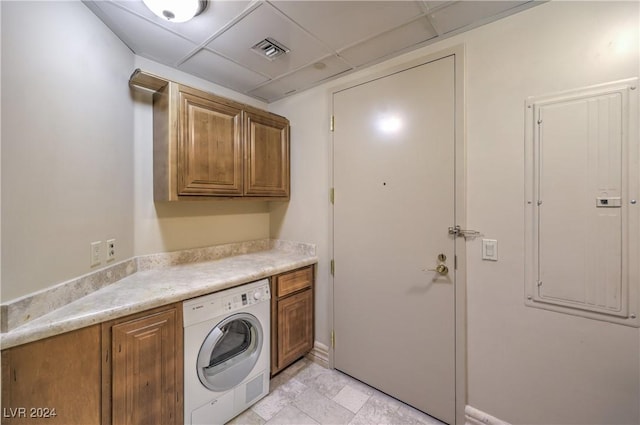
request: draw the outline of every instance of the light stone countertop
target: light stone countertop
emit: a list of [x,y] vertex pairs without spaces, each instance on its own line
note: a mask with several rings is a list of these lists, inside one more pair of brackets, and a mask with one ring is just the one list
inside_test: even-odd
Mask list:
[[0,347],[4,349],[45,338],[142,311],[218,291],[271,276],[305,266],[317,263],[317,256],[308,252],[295,251],[272,248],[268,250],[197,263],[186,264],[150,270],[138,271],[116,282],[104,287],[0,335]]

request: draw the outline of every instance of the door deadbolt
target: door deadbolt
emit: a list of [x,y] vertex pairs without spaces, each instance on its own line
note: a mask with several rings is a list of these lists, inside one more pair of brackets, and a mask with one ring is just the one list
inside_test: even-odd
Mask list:
[[445,262],[447,258],[445,254],[444,253],[440,253],[437,258],[439,262]]

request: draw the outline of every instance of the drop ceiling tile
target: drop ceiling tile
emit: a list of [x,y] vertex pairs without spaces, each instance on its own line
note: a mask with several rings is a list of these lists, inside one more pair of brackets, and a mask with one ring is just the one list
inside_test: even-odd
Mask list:
[[529,1],[459,1],[430,13],[430,17],[439,34],[445,34],[472,24],[479,25],[499,18],[493,16],[526,3]]
[[[207,45],[207,48],[220,53],[226,57],[255,71],[274,78],[313,62],[319,58],[329,55],[331,52],[316,40],[283,16],[267,3],[263,3],[245,17]],[[290,49],[290,53],[283,55],[272,61],[265,58],[252,51],[250,48],[267,37],[271,37]]]
[[[154,16],[140,0],[82,0],[135,54],[195,75],[234,90],[272,101],[279,99],[294,91],[298,92],[356,68],[371,64],[417,47],[446,33],[457,33],[543,3],[539,1],[433,0],[307,0],[209,0],[208,9],[200,16],[184,24],[170,23]],[[272,62],[249,50],[253,45],[267,37],[272,37],[291,49],[290,53]],[[327,67],[322,73],[311,65],[326,57]]]
[[427,6],[428,9],[431,10],[438,8],[448,3],[452,3],[455,1],[449,0],[444,1],[442,0],[425,0],[424,2]]
[[101,13],[97,14],[128,47],[136,54],[170,66],[174,65],[183,57],[191,52],[196,48],[195,44],[158,26],[119,7],[110,2],[93,2]]
[[199,15],[187,22],[179,23],[172,23],[157,16],[148,9],[141,0],[121,0],[112,2],[124,8],[148,19],[155,23],[164,27],[181,35],[197,44],[202,43],[222,29],[235,18],[243,13],[250,5],[252,1],[240,0],[232,0],[234,1],[223,0],[209,1],[206,9]]
[[340,49],[405,23],[421,15],[424,11],[419,2],[413,1],[274,1],[273,3],[277,8],[335,50]]
[[412,22],[390,31],[340,52],[339,53],[343,58],[351,64],[357,67],[374,62],[401,52],[406,49],[433,38],[437,36],[436,32],[426,18],[420,18]]
[[347,64],[336,55],[324,58],[320,61],[294,72],[277,80],[268,83],[247,93],[252,96],[257,96],[270,102],[281,98],[294,91],[311,87],[338,74],[341,74],[353,68]]
[[203,49],[180,65],[178,69],[231,89],[244,93],[254,87],[267,81],[267,78],[232,62],[214,53]]

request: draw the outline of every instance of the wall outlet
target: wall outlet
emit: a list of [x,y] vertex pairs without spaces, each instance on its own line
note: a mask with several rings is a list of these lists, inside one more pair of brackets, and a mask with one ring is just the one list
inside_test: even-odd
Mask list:
[[91,242],[90,247],[90,266],[93,267],[98,265],[101,263],[102,251],[102,241],[94,241],[96,242]]
[[111,261],[115,260],[116,256],[116,240],[114,239],[109,239],[106,241],[107,247],[107,261]]

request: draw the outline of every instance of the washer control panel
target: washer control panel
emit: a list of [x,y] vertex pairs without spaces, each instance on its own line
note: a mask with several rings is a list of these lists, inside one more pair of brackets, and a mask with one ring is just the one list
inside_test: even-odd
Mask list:
[[268,302],[271,298],[270,294],[269,283],[267,279],[263,279],[255,282],[192,299],[183,303],[183,323],[185,327],[197,323],[214,318],[218,316],[246,308],[252,305],[264,302]]
[[223,300],[223,306],[225,311],[229,312],[266,300],[270,299],[268,284],[267,286],[249,290],[239,293],[226,296]]

